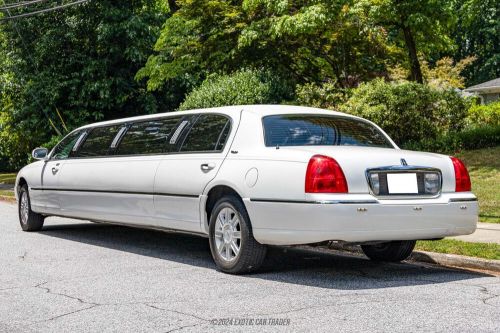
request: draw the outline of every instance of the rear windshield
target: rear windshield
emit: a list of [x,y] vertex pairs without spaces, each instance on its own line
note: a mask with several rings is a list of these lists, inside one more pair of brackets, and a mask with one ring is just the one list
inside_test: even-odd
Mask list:
[[328,145],[364,146],[375,147],[394,148],[393,146],[381,132],[373,126],[368,123],[354,119],[335,116],[321,115],[272,115],[263,118],[265,141],[265,145],[269,147],[278,146],[305,146]]

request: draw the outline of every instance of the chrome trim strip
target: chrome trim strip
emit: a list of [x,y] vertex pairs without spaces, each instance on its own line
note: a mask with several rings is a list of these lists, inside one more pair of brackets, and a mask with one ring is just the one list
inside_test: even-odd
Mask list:
[[175,144],[182,131],[189,123],[189,121],[187,120],[183,120],[185,121],[182,121],[180,125],[179,125],[170,139],[169,144],[173,145],[174,144]]
[[87,131],[83,131],[80,135],[77,141],[72,149],[72,152],[76,152],[79,148],[82,143],[87,136],[88,132]]
[[[442,191],[443,180],[442,173],[440,169],[430,167],[401,165],[396,165],[394,166],[387,166],[383,167],[373,168],[366,169],[365,173],[365,177],[367,181],[368,185],[369,193],[373,196],[379,199],[396,200],[419,199],[430,199],[437,198],[441,195]],[[440,180],[440,188],[439,192],[434,195],[418,194],[408,194],[386,195],[377,195],[373,192],[370,177],[370,172],[378,172],[388,173],[391,171],[395,171],[398,173],[405,173],[428,172],[434,172],[439,174]]]
[[312,201],[298,200],[284,200],[274,199],[254,198],[250,198],[250,201],[254,202],[277,203],[287,203],[310,204],[377,204],[380,203],[376,200],[316,200]]
[[474,202],[479,200],[476,198],[451,198],[450,197],[449,202]]
[[116,148],[118,143],[126,131],[127,131],[128,127],[127,126],[123,126],[116,135],[112,142],[110,147],[111,149],[115,149]]
[[195,198],[199,198],[199,195],[183,194],[164,193],[154,192],[143,192],[121,191],[95,190],[83,189],[71,189],[49,188],[38,188],[32,187],[31,190],[38,191],[48,191],[71,192],[94,193],[124,194],[147,195],[167,196],[180,197]]

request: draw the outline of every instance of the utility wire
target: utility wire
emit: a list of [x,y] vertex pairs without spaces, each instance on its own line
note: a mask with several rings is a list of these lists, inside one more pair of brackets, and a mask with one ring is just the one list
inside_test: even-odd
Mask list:
[[4,10],[17,8],[25,6],[30,6],[30,5],[46,1],[48,0],[33,0],[31,1],[26,1],[8,4],[3,5],[5,6],[0,7],[0,11]]
[[57,10],[71,6],[79,4],[86,2],[91,0],[79,0],[69,3],[49,8],[32,12],[11,16],[0,18],[0,23],[1,21],[14,20],[20,18],[32,16],[39,14]]

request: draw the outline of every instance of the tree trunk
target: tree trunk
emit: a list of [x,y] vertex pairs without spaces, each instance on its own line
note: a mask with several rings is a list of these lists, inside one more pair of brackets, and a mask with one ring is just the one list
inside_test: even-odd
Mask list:
[[168,0],[169,7],[170,9],[170,13],[171,15],[175,13],[179,8],[179,6],[177,4],[176,0]]
[[404,32],[405,43],[407,47],[410,60],[411,70],[411,80],[423,84],[423,77],[420,64],[417,53],[415,41],[412,33],[410,28],[403,23],[402,26],[403,34]]

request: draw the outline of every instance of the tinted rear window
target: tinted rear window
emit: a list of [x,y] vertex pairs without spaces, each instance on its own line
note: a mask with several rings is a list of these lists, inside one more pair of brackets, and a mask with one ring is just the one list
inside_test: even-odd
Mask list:
[[274,115],[263,118],[264,131],[265,137],[265,145],[269,147],[276,146],[300,146],[333,145],[364,146],[376,147],[393,148],[392,145],[380,131],[368,123],[353,119],[335,116],[315,115]]

